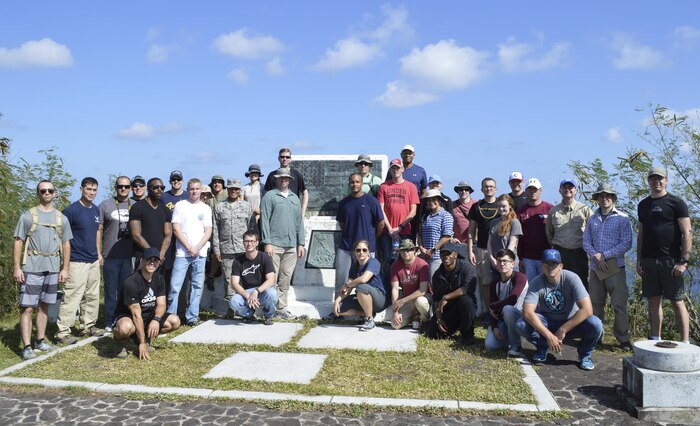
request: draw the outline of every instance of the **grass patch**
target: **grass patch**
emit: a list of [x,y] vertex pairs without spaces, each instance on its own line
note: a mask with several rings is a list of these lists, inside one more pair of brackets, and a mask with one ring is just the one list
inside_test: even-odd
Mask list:
[[[211,345],[177,344],[168,341],[188,328],[184,328],[152,343],[157,348],[148,363],[131,356],[124,361],[111,358],[120,348],[111,338],[103,338],[90,345],[62,353],[45,362],[36,363],[12,375],[26,377],[112,383],[142,384],[159,387],[168,386],[233,390],[245,390],[314,395],[342,395],[398,398],[467,400],[509,404],[536,402],[529,388],[522,380],[523,373],[519,365],[502,354],[490,354],[478,345],[467,348],[460,347],[451,340],[430,340],[419,336],[417,353],[319,349],[313,350],[295,348],[297,340],[315,325],[315,321],[305,321],[303,330],[290,342],[278,348],[265,345]],[[253,351],[327,354],[327,358],[317,377],[308,385],[227,379],[205,379],[201,377],[218,363],[239,351]]]

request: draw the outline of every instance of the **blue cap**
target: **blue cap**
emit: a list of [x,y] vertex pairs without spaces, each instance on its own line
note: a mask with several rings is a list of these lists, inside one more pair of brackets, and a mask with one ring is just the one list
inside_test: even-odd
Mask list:
[[155,257],[156,258],[160,259],[160,252],[158,249],[153,247],[148,247],[150,248],[145,249],[142,255],[142,259],[147,259]]
[[442,178],[438,175],[433,175],[429,177],[428,182],[429,183],[435,182],[439,182],[442,183]]
[[548,249],[543,251],[542,262],[551,262],[562,263],[561,256],[559,251],[555,249]]
[[569,183],[575,187],[577,188],[577,183],[575,179],[573,179],[565,178],[567,179],[563,179],[560,183],[560,187],[567,183]]

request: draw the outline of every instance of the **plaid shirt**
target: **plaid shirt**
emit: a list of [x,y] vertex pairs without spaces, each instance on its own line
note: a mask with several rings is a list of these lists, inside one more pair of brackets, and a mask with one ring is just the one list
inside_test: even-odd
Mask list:
[[[435,214],[428,214],[424,216],[424,220],[421,226],[421,232],[422,246],[428,249],[433,249],[443,236],[453,237],[453,224],[454,220],[452,215],[441,208],[439,212]],[[436,260],[440,260],[440,254],[437,250],[433,255],[431,259]]]
[[[632,231],[630,221],[627,215],[613,208],[605,219],[601,216],[600,209],[597,209],[595,213],[588,221],[583,234],[583,247],[587,254],[591,257],[597,253],[602,253],[605,259],[616,258],[619,267],[625,267],[624,255],[632,247]],[[595,261],[591,260],[590,265],[590,269],[595,269],[596,265]]]

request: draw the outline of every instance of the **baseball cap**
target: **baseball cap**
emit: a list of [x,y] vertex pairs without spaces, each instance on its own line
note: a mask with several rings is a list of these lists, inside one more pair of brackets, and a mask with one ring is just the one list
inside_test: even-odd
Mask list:
[[178,170],[175,170],[171,172],[170,176],[170,180],[173,180],[174,178],[178,178],[182,180],[183,178],[182,172]]
[[371,160],[369,155],[365,154],[360,154],[358,157],[356,162],[355,163],[356,166],[363,163],[372,166],[373,164]]
[[509,177],[508,181],[515,180],[523,181],[524,180],[521,172],[515,171],[509,175]]
[[528,180],[528,182],[526,188],[530,187],[534,187],[537,189],[541,189],[542,187],[541,183],[540,182],[537,178],[532,178]]
[[562,263],[561,256],[559,251],[555,249],[547,249],[543,251],[542,262],[551,262]]
[[160,259],[160,252],[157,248],[151,247],[149,247],[143,251],[141,258],[143,259],[147,259],[155,257]]
[[666,171],[662,168],[658,167],[654,167],[649,171],[648,176],[649,177],[656,175],[666,178],[667,176]]
[[403,163],[402,160],[398,159],[392,159],[390,163],[390,168],[395,166],[402,167],[403,167]]
[[560,187],[568,183],[577,188],[578,185],[577,184],[576,180],[571,178],[567,178],[560,181]]
[[413,146],[409,144],[406,144],[402,149],[402,151],[407,150],[408,150],[415,153],[415,150]]
[[435,182],[439,182],[442,183],[442,178],[438,175],[433,175],[429,177],[428,182],[429,183]]
[[234,179],[230,178],[227,182],[227,188],[235,188],[239,189],[242,188],[241,183],[242,182],[238,179]]
[[131,180],[132,183],[136,183],[134,182],[139,181],[145,184],[146,182],[144,178],[140,175],[135,175]]

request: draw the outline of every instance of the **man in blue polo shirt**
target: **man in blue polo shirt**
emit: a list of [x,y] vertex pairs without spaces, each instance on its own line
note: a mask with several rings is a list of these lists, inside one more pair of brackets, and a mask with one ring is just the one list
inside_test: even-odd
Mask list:
[[337,252],[335,265],[336,275],[336,289],[335,296],[338,297],[341,287],[347,282],[350,267],[353,259],[352,252],[355,242],[362,240],[368,241],[370,253],[376,253],[376,237],[384,228],[384,216],[380,205],[376,198],[363,192],[363,177],[361,173],[357,172],[350,175],[349,180],[350,195],[340,201],[336,218],[342,231],[341,243]]
[[93,177],[86,177],[81,182],[81,198],[66,208],[62,213],[68,218],[73,235],[71,242],[69,275],[64,287],[64,296],[61,303],[57,321],[58,331],[56,335],[56,342],[64,344],[76,343],[77,339],[71,335],[71,327],[74,323],[77,310],[80,306],[81,335],[100,336],[104,334],[104,330],[96,327],[99,307],[100,265],[98,258],[97,241],[97,232],[101,223],[99,210],[98,206],[93,204],[98,188],[98,182]]

